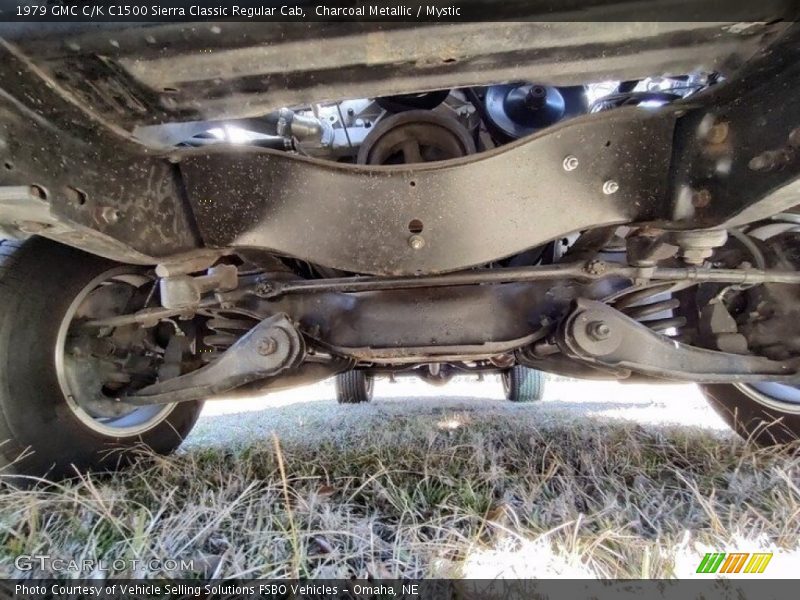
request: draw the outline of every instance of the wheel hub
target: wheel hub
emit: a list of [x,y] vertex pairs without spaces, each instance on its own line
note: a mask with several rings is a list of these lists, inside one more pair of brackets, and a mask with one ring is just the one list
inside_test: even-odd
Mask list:
[[126,393],[152,383],[156,380],[159,364],[163,357],[163,349],[158,342],[156,329],[145,330],[136,325],[113,328],[88,329],[85,325],[88,320],[117,316],[143,308],[154,281],[133,267],[122,267],[107,272],[90,282],[74,299],[63,318],[57,337],[55,362],[58,381],[70,409],[83,424],[101,434],[119,437],[138,435],[152,428],[169,415],[175,405],[139,407],[125,403],[122,399]]

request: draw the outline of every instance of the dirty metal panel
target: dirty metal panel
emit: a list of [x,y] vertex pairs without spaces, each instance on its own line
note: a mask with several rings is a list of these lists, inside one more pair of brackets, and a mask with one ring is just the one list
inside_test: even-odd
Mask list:
[[[680,192],[676,199],[675,221],[693,222],[699,227],[734,227],[768,217],[796,206],[800,201],[800,103],[794,100],[800,89],[800,25],[795,24],[780,40],[742,69],[740,77],[707,98],[706,109],[697,111],[680,122],[676,137],[680,142],[676,149],[676,189]],[[699,192],[704,194],[704,202],[691,204],[688,200]]]
[[[697,69],[730,73],[790,22],[775,17],[790,14],[793,0],[765,0],[750,8],[756,18],[744,18],[730,6],[731,0],[671,0],[662,3],[662,18],[654,17],[652,0],[601,0],[600,18],[592,19],[580,3],[561,6],[562,17],[541,23],[542,7],[533,2],[491,3],[491,12],[500,22],[376,23],[312,22],[272,24],[231,22],[203,23],[94,23],[92,29],[62,22],[57,29],[24,27],[20,22],[0,29],[0,36],[8,38],[82,102],[106,118],[127,129],[154,123],[258,116],[279,108],[314,101],[377,96],[525,79],[551,85],[583,84],[589,81],[628,80],[656,74],[683,74]],[[717,4],[710,14],[723,18],[674,19],[677,14],[697,15],[698,4]],[[525,19],[499,16],[507,9],[532,16]]]
[[159,257],[194,250],[198,241],[189,210],[180,193],[180,180],[174,167],[165,158],[147,154],[144,150],[43,76],[11,46],[0,41],[0,187],[34,187],[40,197],[28,203],[18,203],[12,211],[0,207],[0,222],[12,228],[33,226],[36,233],[122,261],[143,262]]
[[[180,167],[201,233],[206,245],[263,248],[334,268],[361,273],[403,275],[452,271],[494,261],[575,231],[603,225],[651,219],[665,203],[674,118],[668,111],[656,114],[631,110],[581,118],[497,150],[428,166],[369,167],[337,164],[272,152],[232,148],[193,151],[182,157]],[[566,172],[562,163],[570,154],[578,159],[578,169]],[[604,183],[614,181],[619,190],[604,194]],[[423,228],[412,240],[411,222]]]
[[401,348],[431,346],[475,345],[487,342],[503,342],[529,336],[541,327],[540,317],[544,314],[551,316],[566,307],[571,299],[586,287],[559,282],[551,286],[516,284],[485,286],[465,286],[460,288],[366,292],[354,294],[329,293],[312,296],[288,296],[275,301],[262,302],[258,309],[273,314],[284,312],[293,315],[307,334],[329,346],[356,348]]

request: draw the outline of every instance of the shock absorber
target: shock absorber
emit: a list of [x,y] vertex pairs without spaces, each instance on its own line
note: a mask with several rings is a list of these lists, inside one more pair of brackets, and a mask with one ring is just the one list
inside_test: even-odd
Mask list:
[[[682,316],[675,316],[674,311],[680,307],[680,300],[668,295],[673,283],[666,283],[634,291],[623,296],[614,302],[614,307],[624,314],[657,332],[675,336],[679,334],[678,330],[686,325],[687,319]],[[666,312],[670,316],[660,316],[665,314]]]

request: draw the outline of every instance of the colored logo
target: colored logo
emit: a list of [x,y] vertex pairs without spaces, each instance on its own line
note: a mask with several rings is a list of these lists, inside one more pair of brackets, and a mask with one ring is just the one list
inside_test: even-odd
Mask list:
[[751,573],[763,573],[771,560],[773,555],[772,553],[707,553],[701,561],[697,569],[696,573],[711,574],[717,573],[724,574]]

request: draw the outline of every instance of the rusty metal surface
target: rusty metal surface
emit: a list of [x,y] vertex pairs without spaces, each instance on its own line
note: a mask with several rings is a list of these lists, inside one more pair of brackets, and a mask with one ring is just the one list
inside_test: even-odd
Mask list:
[[[174,167],[161,157],[150,155],[66,92],[48,84],[48,80],[11,47],[0,41],[0,186],[34,186],[42,192],[50,216],[35,233],[127,262],[153,262],[152,258],[190,251],[196,247],[198,242],[190,214],[180,196],[180,182]],[[58,220],[58,227],[51,223],[51,219]]]
[[285,311],[293,315],[307,334],[331,347],[359,349],[362,355],[374,355],[377,348],[401,350],[416,347],[448,347],[487,344],[480,352],[491,353],[488,344],[513,342],[531,335],[541,327],[540,318],[546,315],[552,317],[565,307],[572,298],[592,288],[588,285],[574,284],[566,280],[540,286],[513,284],[490,286],[471,286],[453,289],[400,290],[351,294],[328,293],[311,296],[294,296],[275,301],[258,303],[258,310],[272,314]]
[[794,100],[800,87],[800,27],[795,23],[793,27],[741,69],[735,81],[711,90],[697,99],[704,105],[679,120],[676,130],[673,170],[674,204],[670,226],[679,228],[693,223],[697,228],[714,227],[731,228],[769,217],[797,205],[800,194],[800,104]]
[[[534,80],[548,85],[570,85],[610,79],[627,80],[657,74],[683,74],[697,69],[727,72],[741,64],[786,25],[771,18],[747,19],[761,22],[743,27],[729,11],[716,11],[733,22],[694,22],[690,19],[636,19],[637,10],[651,11],[652,1],[640,2],[603,2],[602,23],[592,23],[584,7],[564,6],[564,18],[548,22],[531,22],[427,23],[242,23],[238,22],[154,24],[107,27],[33,31],[20,28],[0,33],[7,36],[84,103],[122,127],[177,121],[256,116],[280,107],[321,100],[387,95],[506,81]],[[758,6],[765,14],[780,15],[792,9],[792,0],[768,0]],[[666,13],[673,16],[680,12],[672,0]],[[684,0],[696,9],[698,0]],[[538,8],[529,2],[528,9],[534,14]],[[504,5],[491,8],[495,15]]]

